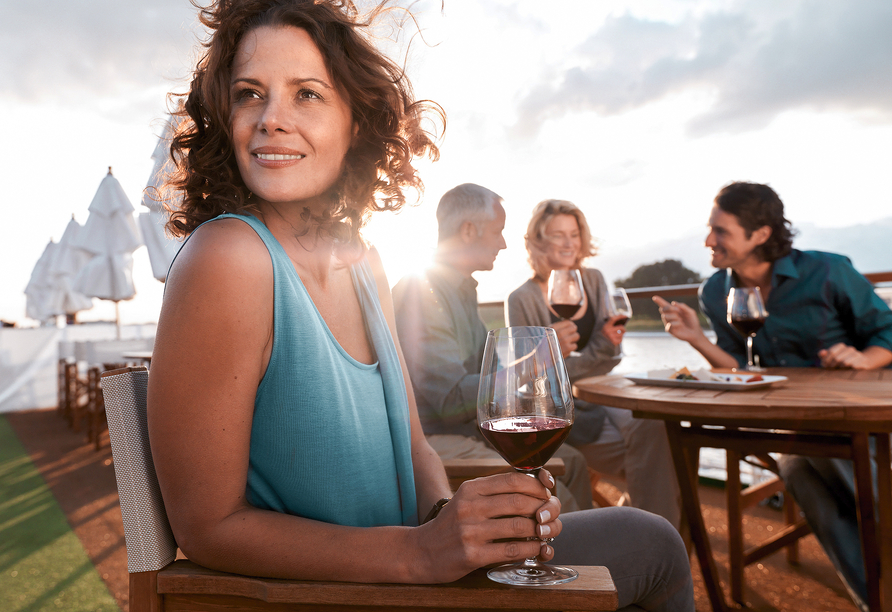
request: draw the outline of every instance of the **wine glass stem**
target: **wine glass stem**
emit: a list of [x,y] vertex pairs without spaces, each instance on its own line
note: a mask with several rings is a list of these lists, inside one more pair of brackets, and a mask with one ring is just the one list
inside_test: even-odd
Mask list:
[[[527,558],[523,562],[526,569],[533,570],[538,569],[541,565],[537,557],[533,557]],[[514,468],[520,473],[538,479],[538,475],[542,468],[538,467],[539,468],[527,469]]]
[[748,334],[746,341],[747,351],[748,369],[754,369],[753,350],[753,336]]

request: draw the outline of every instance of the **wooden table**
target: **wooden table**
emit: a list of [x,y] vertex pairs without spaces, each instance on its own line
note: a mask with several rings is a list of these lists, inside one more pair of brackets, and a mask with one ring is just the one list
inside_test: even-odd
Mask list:
[[[713,610],[728,610],[720,584],[700,509],[697,487],[697,464],[700,447],[729,449],[747,454],[774,452],[853,459],[858,505],[858,513],[868,586],[868,602],[871,611],[892,610],[892,482],[889,434],[892,430],[892,370],[864,371],[825,370],[818,368],[771,368],[767,374],[787,376],[788,380],[763,388],[744,391],[723,391],[637,385],[619,375],[594,377],[578,381],[573,393],[584,401],[632,410],[635,417],[665,420],[686,514],[690,522],[691,532]],[[878,464],[878,500],[875,507],[869,453],[869,437],[875,438]]]

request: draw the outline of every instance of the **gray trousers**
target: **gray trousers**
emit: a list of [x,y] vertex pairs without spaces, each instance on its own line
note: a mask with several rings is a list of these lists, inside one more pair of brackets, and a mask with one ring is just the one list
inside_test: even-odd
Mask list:
[[[859,609],[867,612],[867,586],[857,513],[853,465],[851,460],[783,455],[778,460],[780,474],[786,488],[800,506],[808,523]],[[877,490],[875,442],[871,437],[870,444],[874,496]]]
[[666,612],[691,612],[695,611],[691,566],[681,535],[664,519],[654,514],[629,507],[613,507],[561,514],[563,532],[553,542],[555,556],[552,562],[556,564],[606,566],[618,590],[620,611],[642,610]]

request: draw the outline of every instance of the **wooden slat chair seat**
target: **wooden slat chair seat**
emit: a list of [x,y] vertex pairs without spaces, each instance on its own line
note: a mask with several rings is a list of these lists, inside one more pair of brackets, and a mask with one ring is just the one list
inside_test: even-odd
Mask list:
[[453,583],[436,585],[368,584],[322,581],[279,580],[229,574],[204,568],[184,559],[177,560],[177,546],[167,519],[151,456],[146,419],[146,397],[148,374],[146,367],[131,367],[102,373],[102,383],[124,525],[130,577],[130,612],[231,612],[236,610],[274,612],[300,610],[326,612],[400,610],[404,611],[547,610],[615,610],[618,602],[616,590],[606,567],[577,566],[580,577],[573,582],[552,587],[522,588],[498,584],[488,580],[481,569]]

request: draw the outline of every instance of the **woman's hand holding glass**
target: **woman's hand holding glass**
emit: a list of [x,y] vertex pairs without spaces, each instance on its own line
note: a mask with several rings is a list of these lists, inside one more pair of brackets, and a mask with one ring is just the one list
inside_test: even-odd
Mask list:
[[578,346],[579,335],[577,326],[573,321],[567,320],[560,320],[552,323],[551,328],[554,329],[558,339],[562,356],[565,358],[573,356]]
[[554,538],[561,533],[560,501],[547,490],[554,487],[553,477],[543,468],[535,480],[517,472],[505,473],[464,482],[436,518],[415,530],[420,539],[418,546],[423,550],[426,568],[418,568],[427,576],[433,575],[436,581],[445,582],[453,581],[480,567],[522,561],[533,556],[545,563],[554,556],[554,549],[545,540]]
[[623,315],[614,315],[609,317],[601,329],[601,333],[615,346],[619,346],[622,342],[625,331],[625,322],[629,319]]

